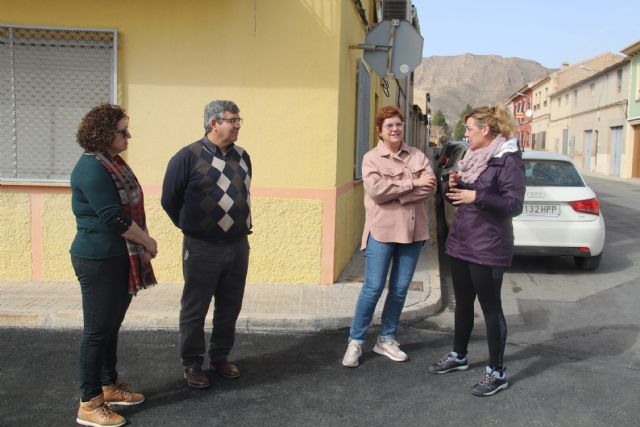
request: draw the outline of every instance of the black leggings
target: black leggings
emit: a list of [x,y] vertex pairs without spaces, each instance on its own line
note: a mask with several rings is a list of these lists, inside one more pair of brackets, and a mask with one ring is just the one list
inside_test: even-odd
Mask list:
[[454,352],[461,354],[466,354],[470,336],[474,326],[474,303],[477,294],[485,320],[491,368],[501,370],[503,366],[503,361],[507,332],[507,328],[501,304],[501,288],[504,270],[500,268],[476,264],[456,258],[452,258],[451,266],[454,291],[456,300],[455,315]]

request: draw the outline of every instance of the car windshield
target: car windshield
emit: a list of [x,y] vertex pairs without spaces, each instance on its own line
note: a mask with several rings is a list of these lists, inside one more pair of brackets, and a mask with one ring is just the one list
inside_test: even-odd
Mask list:
[[567,187],[584,187],[585,185],[574,165],[568,162],[530,159],[524,159],[525,166],[526,182],[526,186],[544,186]]

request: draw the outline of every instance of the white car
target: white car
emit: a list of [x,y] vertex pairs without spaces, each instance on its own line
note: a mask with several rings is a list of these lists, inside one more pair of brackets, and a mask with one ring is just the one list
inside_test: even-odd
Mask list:
[[514,253],[518,255],[573,256],[577,267],[584,270],[596,270],[600,264],[605,240],[605,224],[596,195],[587,185],[568,157],[558,153],[538,151],[525,151],[523,155],[526,177],[526,190],[523,213],[513,219],[513,224],[515,241]]

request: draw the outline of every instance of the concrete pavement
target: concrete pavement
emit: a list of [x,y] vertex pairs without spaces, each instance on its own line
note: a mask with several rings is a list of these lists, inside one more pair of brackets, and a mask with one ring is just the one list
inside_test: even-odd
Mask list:
[[[337,282],[333,285],[271,284],[248,284],[246,290],[241,313],[237,324],[238,330],[249,331],[316,331],[337,329],[349,326],[361,287],[364,265],[363,253],[357,251]],[[80,291],[77,282],[7,281],[0,280],[0,327],[67,328],[82,328],[83,322]],[[434,204],[429,202],[432,239],[424,246],[405,305],[401,319],[405,321],[423,318],[437,313],[441,306],[441,294]],[[182,283],[160,283],[154,287],[141,291],[133,300],[123,324],[123,329],[177,329]],[[378,325],[386,293],[386,289],[376,309],[373,323]],[[211,325],[211,309],[205,325]]]

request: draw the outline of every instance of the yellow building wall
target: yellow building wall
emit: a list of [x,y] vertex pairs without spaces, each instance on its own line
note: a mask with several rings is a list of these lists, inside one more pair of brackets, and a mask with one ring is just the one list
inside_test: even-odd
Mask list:
[[62,280],[75,279],[75,275],[72,268],[69,250],[76,233],[76,226],[75,219],[71,210],[71,199],[69,194],[44,194],[43,199],[42,232],[42,269],[43,279],[48,280]]
[[337,202],[336,241],[336,275],[342,271],[353,255],[355,251],[359,251],[364,223],[363,186],[360,184],[338,198]]
[[2,243],[0,247],[0,279],[26,280],[31,278],[32,273],[31,266],[31,210],[30,195],[26,193],[0,193],[0,236]]
[[156,277],[159,282],[182,282],[182,245],[183,237],[182,233],[171,221],[160,205],[160,196],[154,195],[145,195],[145,202],[146,218],[150,233],[158,243],[158,254],[152,263]]
[[257,168],[253,185],[270,187],[323,188],[336,186],[336,125],[339,109],[338,82],[342,77],[338,68],[341,45],[340,14],[353,4],[339,0],[235,0],[231,2],[189,0],[178,2],[172,0],[136,1],[119,0],[88,2],[81,0],[34,0],[24,3],[1,0],[2,22],[24,25],[117,29],[118,33],[119,85],[120,102],[130,114],[132,141],[126,156],[142,183],[161,183],[167,161],[181,147],[201,137],[203,133],[203,106],[214,98],[235,99],[245,120],[238,143],[247,149],[255,165],[265,165],[264,169]]
[[[203,106],[214,98],[232,99],[239,105],[244,121],[238,143],[249,152],[254,168],[252,188],[281,189],[284,195],[288,189],[330,190],[352,181],[355,143],[356,64],[363,51],[348,48],[363,41],[365,33],[352,1],[337,0],[249,0],[219,1],[185,0],[127,1],[33,0],[26,3],[0,0],[3,24],[51,27],[114,29],[118,32],[118,101],[129,113],[132,138],[125,156],[143,185],[159,188],[169,159],[182,147],[203,136]],[[293,282],[320,283],[325,248],[320,244],[328,233],[336,235],[334,279],[350,256],[348,248],[356,248],[363,220],[362,195],[341,196],[336,205],[335,228],[350,224],[346,242],[336,229],[323,229],[323,200],[279,197],[253,198],[254,227],[249,282]],[[51,280],[74,278],[67,250],[76,230],[67,194],[45,196],[42,223],[42,279]],[[159,206],[158,190],[146,197],[148,224],[161,249],[153,265],[160,281],[181,281],[181,235]],[[31,253],[28,242],[15,246],[2,245],[2,250],[26,251],[19,256],[3,259],[0,276],[31,278],[29,270],[11,263]],[[374,21],[370,1],[364,1],[370,22]],[[16,196],[14,204],[28,200],[28,196]]]
[[[252,202],[254,227],[254,233],[249,237],[251,248],[250,260],[251,264],[247,280],[252,283],[319,283],[321,263],[322,204],[319,200],[297,199],[253,198]],[[43,280],[76,280],[70,260],[69,248],[75,235],[75,222],[70,207],[71,203],[69,194],[44,194],[42,227],[43,245]],[[10,243],[1,245],[2,263],[0,278],[26,280],[31,278],[30,262],[31,258],[31,230],[30,195],[24,194],[0,193],[3,209],[7,206],[15,206],[13,215],[0,211],[12,220],[2,222],[2,231]],[[182,233],[171,222],[160,206],[160,196],[145,197],[146,212],[151,234],[158,242],[159,250],[158,255],[153,261],[154,270],[159,282],[182,282],[181,252],[182,248]]]
[[249,239],[251,247],[248,281],[254,283],[316,283],[320,282],[322,221],[322,203],[317,200],[299,199],[301,200],[256,198],[252,200],[252,219],[254,223],[254,230]]

